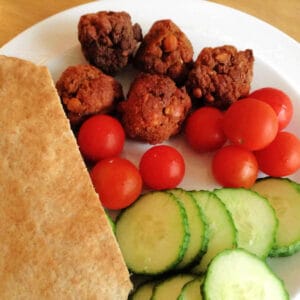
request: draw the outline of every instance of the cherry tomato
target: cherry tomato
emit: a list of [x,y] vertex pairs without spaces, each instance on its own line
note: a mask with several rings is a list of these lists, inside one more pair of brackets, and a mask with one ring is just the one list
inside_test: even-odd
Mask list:
[[278,121],[275,113],[271,106],[259,100],[252,98],[247,98],[234,102],[224,114],[223,128],[226,135],[231,142],[236,145],[239,145],[249,150],[258,150],[264,148],[273,141],[278,131]]
[[223,131],[222,127],[223,115],[221,111],[215,108],[211,107],[203,107],[193,112],[188,118],[186,124],[185,130],[185,134],[187,141],[191,146],[194,149],[200,152],[207,152],[216,150],[223,146],[227,139]]
[[293,112],[293,108],[292,103],[288,95],[286,94],[282,91],[278,89],[270,87],[267,87],[256,90],[249,95],[249,97],[254,98],[258,100],[260,100],[270,105],[274,110],[277,116],[278,120],[279,127],[279,131],[286,127],[290,122],[292,118]]
[[142,189],[142,179],[138,170],[129,160],[118,157],[113,158],[109,158],[99,161],[92,169],[90,173],[91,178],[96,191],[99,195],[100,200],[104,207],[110,209],[121,209],[127,207],[135,201],[141,193]]
[[104,158],[113,157],[119,155],[123,148],[125,140],[125,135],[124,130],[119,121],[111,116],[105,115],[95,115],[85,121],[82,125],[79,130],[78,137],[78,142],[80,150],[83,156],[87,159],[93,161],[97,161]]
[[219,183],[221,185],[225,187],[242,187],[247,188],[251,187],[254,183],[257,177],[258,171],[258,165],[254,154],[250,151],[239,146],[230,145],[222,148],[218,150],[213,158],[212,167],[212,171],[215,178]]
[[142,178],[146,186],[155,190],[160,190],[172,188],[176,187],[181,181],[184,175],[185,171],[185,165],[184,160],[181,154],[174,148],[170,146],[164,145],[159,145],[151,148],[144,153],[140,161],[139,167]]
[[300,141],[294,134],[287,132],[279,132],[276,138],[270,145],[263,149],[259,151],[255,152],[256,157],[260,168],[263,172],[271,176],[277,177],[286,176],[291,174],[297,171],[300,167]]

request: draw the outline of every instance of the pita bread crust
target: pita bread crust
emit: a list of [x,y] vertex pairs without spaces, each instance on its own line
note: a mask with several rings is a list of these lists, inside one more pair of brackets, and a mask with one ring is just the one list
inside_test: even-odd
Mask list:
[[26,61],[0,55],[0,196],[0,299],[96,299],[107,300],[126,299],[132,287],[127,269],[116,241],[103,209],[93,188],[90,179],[58,97],[50,75],[46,67],[38,66]]

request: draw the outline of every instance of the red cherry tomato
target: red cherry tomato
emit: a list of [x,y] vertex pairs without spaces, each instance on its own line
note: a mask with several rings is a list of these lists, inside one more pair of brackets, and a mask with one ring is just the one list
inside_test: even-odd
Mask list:
[[259,100],[252,98],[246,98],[236,102],[231,105],[224,115],[223,129],[226,135],[231,142],[236,145],[239,145],[249,150],[258,150],[264,148],[273,141],[278,131],[278,122],[277,117],[273,109],[267,104]]
[[141,193],[142,189],[142,179],[138,170],[129,160],[118,157],[113,158],[109,158],[99,161],[92,169],[90,173],[91,178],[96,191],[99,195],[100,200],[104,207],[112,210],[125,208],[135,201]]
[[270,105],[274,110],[277,116],[278,120],[279,127],[279,131],[286,127],[290,122],[292,118],[293,112],[293,106],[289,96],[282,91],[278,89],[270,87],[267,87],[256,90],[249,95],[249,97],[254,98],[258,100],[260,100]]
[[229,145],[222,148],[217,151],[213,159],[212,166],[212,171],[215,178],[219,184],[225,187],[242,187],[247,188],[251,187],[254,183],[257,177],[258,171],[258,165],[254,154],[250,151],[239,146]]
[[184,175],[185,171],[185,165],[184,160],[182,156],[175,148],[165,145],[159,145],[151,148],[144,153],[140,161],[139,167],[142,178],[146,186],[155,190],[160,190],[172,188],[176,187],[181,181]]
[[215,108],[211,107],[203,107],[193,112],[188,118],[186,124],[185,130],[185,134],[187,141],[191,146],[194,149],[200,152],[207,152],[216,150],[223,146],[227,139],[223,131],[222,127],[223,115],[221,111]]
[[117,156],[122,150],[124,145],[125,139],[125,135],[124,130],[119,121],[111,116],[105,115],[95,115],[85,121],[82,125],[79,130],[78,137],[78,142],[80,150],[83,156],[87,159],[93,161],[97,161],[101,159],[106,158]]
[[279,132],[276,138],[270,145],[263,149],[259,151],[255,152],[256,157],[260,168],[263,172],[271,176],[277,177],[286,176],[291,174],[297,171],[300,167],[300,141],[294,134],[287,132]]

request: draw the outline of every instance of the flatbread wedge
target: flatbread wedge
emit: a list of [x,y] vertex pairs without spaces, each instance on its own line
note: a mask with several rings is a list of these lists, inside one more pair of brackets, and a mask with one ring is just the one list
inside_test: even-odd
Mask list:
[[0,56],[0,266],[0,299],[91,299],[112,300],[127,299],[132,286],[129,275],[119,248],[98,197],[93,188],[89,176],[57,94],[48,69],[43,66],[37,66],[30,62],[10,57]]

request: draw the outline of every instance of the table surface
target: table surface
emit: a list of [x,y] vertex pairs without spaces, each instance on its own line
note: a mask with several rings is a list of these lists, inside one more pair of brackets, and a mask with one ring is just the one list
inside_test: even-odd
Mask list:
[[[89,2],[89,0],[54,0],[50,1],[46,0],[0,0],[0,47],[6,43],[24,30],[38,22],[52,15],[68,8]],[[300,40],[300,0],[216,0],[211,1],[214,2],[232,7],[257,17],[271,24],[287,34],[299,42]]]

